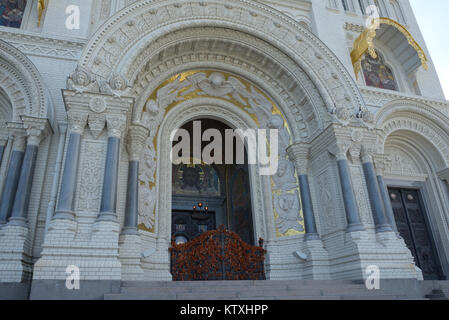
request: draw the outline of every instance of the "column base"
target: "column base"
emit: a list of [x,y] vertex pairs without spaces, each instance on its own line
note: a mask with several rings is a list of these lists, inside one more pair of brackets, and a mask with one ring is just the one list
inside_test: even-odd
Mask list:
[[348,225],[346,230],[347,230],[348,233],[357,232],[365,231],[366,230],[362,223],[358,223],[356,224],[352,224]]
[[137,234],[121,234],[119,240],[119,259],[121,263],[121,269],[122,281],[139,281],[144,279],[144,273],[141,267],[141,245],[140,236]]
[[117,216],[115,212],[100,212],[100,213],[96,221],[103,221],[118,222]]
[[305,245],[305,250],[304,250],[307,255],[307,259],[304,264],[303,275],[303,279],[310,280],[330,280],[329,265],[329,257],[327,252],[324,248],[321,240],[307,240],[306,238]]
[[33,282],[36,280],[65,280],[69,274],[66,271],[67,267],[72,266],[79,268],[81,281],[114,280],[121,281],[121,265],[118,258],[119,254],[118,240],[119,224],[114,222],[106,221],[95,222],[92,227],[92,232],[89,237],[80,239],[76,238],[76,222],[67,220],[53,219],[50,225],[49,230],[45,238],[41,258],[35,263],[33,277]]
[[59,210],[57,211],[56,211],[52,219],[65,220],[70,220],[75,221],[75,213],[74,211],[66,210]]
[[365,280],[368,276],[367,267],[372,266],[379,267],[381,279],[420,279],[419,271],[417,272],[413,257],[403,241],[398,240],[393,232],[387,232],[376,234],[369,232],[353,232],[351,233],[346,233],[344,243],[338,250],[338,255],[331,257],[330,264],[330,271],[333,279],[344,280]]
[[24,227],[22,228],[27,228],[28,225],[27,220],[27,219],[20,217],[11,217],[9,220],[8,225],[15,226]]
[[31,248],[28,236],[28,228],[18,225],[12,225],[8,224],[1,229],[0,234],[0,282],[19,283],[26,282],[31,280],[33,269],[31,255]]
[[384,225],[377,225],[375,228],[376,233],[382,233],[389,232],[393,232],[393,230],[391,226],[392,225],[386,224],[382,224]]

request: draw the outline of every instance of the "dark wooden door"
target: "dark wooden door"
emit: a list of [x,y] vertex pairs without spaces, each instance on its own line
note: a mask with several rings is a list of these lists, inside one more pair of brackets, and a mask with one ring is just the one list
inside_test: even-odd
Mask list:
[[422,271],[425,280],[437,280],[442,279],[441,274],[441,270],[438,258],[434,246],[424,209],[421,202],[419,191],[406,189],[390,188],[389,192],[397,226],[398,231],[415,258],[415,262]]
[[172,213],[172,237],[174,237],[176,242],[188,242],[201,235],[202,233],[216,229],[216,221],[215,212],[208,212],[207,214],[193,213],[193,211],[183,210],[174,210]]

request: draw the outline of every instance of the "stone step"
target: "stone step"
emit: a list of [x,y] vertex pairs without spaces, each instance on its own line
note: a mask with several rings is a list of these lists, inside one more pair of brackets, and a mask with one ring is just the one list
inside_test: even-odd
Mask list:
[[381,290],[367,290],[363,281],[353,281],[347,280],[329,281],[296,280],[292,281],[274,280],[265,281],[201,281],[179,282],[123,282],[119,294],[108,294],[103,297],[109,300],[129,299],[142,300],[170,300],[174,299],[187,300],[276,300],[371,300],[391,300],[442,299],[449,282],[417,282],[413,280],[390,281],[381,286]]

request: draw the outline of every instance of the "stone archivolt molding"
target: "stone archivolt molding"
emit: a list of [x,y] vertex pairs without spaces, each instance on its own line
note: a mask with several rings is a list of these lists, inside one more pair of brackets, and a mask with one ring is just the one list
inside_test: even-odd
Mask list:
[[9,97],[13,107],[13,121],[19,120],[19,116],[24,115],[33,116],[39,118],[45,118],[49,115],[53,114],[52,110],[48,110],[50,107],[43,81],[38,71],[32,62],[22,53],[14,47],[1,40],[0,41],[0,85]]
[[126,74],[127,62],[135,60],[144,44],[163,36],[169,38],[175,31],[196,25],[206,27],[221,27],[240,31],[254,36],[273,44],[288,56],[307,73],[323,98],[327,109],[331,110],[335,105],[337,109],[345,108],[354,113],[365,107],[362,99],[355,83],[343,65],[333,53],[317,38],[305,28],[295,21],[269,7],[253,1],[244,0],[218,1],[213,0],[182,3],[173,0],[156,2],[148,0],[141,0],[121,11],[108,20],[95,34],[89,42],[82,56],[79,66],[93,71],[99,81],[107,81],[111,74],[116,73]]
[[[449,119],[442,114],[432,108],[428,107],[426,109],[405,104],[403,106],[391,105],[384,108],[377,117],[377,125],[380,129],[378,133],[378,138],[379,146],[382,150],[377,150],[383,154],[383,149],[389,136],[395,132],[402,130],[410,131],[418,134],[423,137],[432,145],[436,148],[445,162],[447,167],[449,163],[449,131],[446,129]],[[446,125],[442,125],[445,121]]]

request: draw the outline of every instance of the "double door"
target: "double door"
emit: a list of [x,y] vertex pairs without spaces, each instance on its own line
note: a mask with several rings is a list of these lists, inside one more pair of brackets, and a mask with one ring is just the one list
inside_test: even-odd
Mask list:
[[398,231],[413,255],[417,266],[421,269],[425,280],[437,280],[442,279],[440,263],[436,252],[425,212],[424,208],[421,201],[420,192],[416,190],[394,188],[390,188],[389,193],[392,206]]

